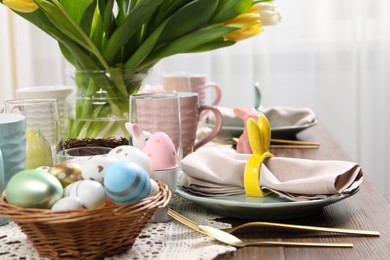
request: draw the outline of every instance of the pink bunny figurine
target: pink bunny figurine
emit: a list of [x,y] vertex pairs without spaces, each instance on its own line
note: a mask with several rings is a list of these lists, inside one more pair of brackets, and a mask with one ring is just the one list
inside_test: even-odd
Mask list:
[[250,118],[254,119],[257,123],[257,121],[259,117],[262,113],[258,111],[254,108],[253,107],[249,107],[245,109],[243,108],[236,108],[233,110],[236,115],[237,116],[243,120],[244,124],[244,130],[238,140],[236,149],[238,153],[242,153],[251,154],[253,153],[250,145],[247,130],[247,120]]

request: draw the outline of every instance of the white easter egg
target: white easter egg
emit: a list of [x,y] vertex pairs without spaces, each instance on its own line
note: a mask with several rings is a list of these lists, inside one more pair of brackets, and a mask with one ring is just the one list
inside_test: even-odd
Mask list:
[[104,188],[102,184],[96,181],[88,180],[82,180],[73,183],[67,186],[64,191],[64,196],[66,197],[73,196],[77,197],[81,200],[83,207],[90,209],[102,208],[105,204],[105,196],[106,196]]
[[60,211],[71,210],[82,209],[83,207],[83,205],[80,199],[80,198],[72,196],[68,197],[65,197],[59,200],[52,206],[51,210],[54,211]]
[[120,160],[121,160],[134,163],[142,167],[149,175],[152,171],[152,169],[151,162],[149,158],[143,151],[136,147],[128,145],[123,145],[115,148],[111,150],[108,154],[108,156],[116,158]]
[[119,160],[116,158],[105,155],[98,155],[100,156],[95,156],[91,157],[83,163],[82,167],[81,174],[84,180],[92,180],[96,181],[100,183],[103,183],[104,174],[110,165]]
[[154,179],[150,179],[151,187],[150,193],[149,196],[154,196],[158,194],[160,189],[159,188],[159,187],[157,183]]
[[46,172],[48,172],[51,167],[49,166],[42,166],[35,168],[38,170],[42,170]]

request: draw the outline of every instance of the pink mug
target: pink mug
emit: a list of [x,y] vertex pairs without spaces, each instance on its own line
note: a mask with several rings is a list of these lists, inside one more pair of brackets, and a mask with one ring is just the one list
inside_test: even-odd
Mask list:
[[207,76],[203,75],[197,75],[175,74],[168,74],[163,76],[163,85],[164,91],[171,92],[196,92],[199,96],[199,105],[205,105],[207,101],[207,97],[211,90],[213,93],[214,99],[211,103],[212,106],[215,106],[219,104],[222,96],[222,92],[221,88],[218,84],[211,82],[207,82]]
[[[221,112],[214,106],[204,105],[199,105],[199,97],[197,93],[189,92],[179,92],[178,94],[179,98],[181,119],[182,149],[183,153],[183,158],[187,155],[201,147],[209,142],[217,136],[222,128],[223,120]],[[196,140],[196,134],[199,123],[200,114],[205,111],[209,111],[214,114],[215,118],[215,125],[211,132],[199,140]]]
[[[138,135],[140,140],[137,140],[141,147],[143,142],[147,139],[149,135],[157,131],[166,133],[172,140],[176,147],[178,155],[183,158],[190,153],[209,142],[217,136],[221,129],[223,120],[221,112],[215,106],[199,105],[199,98],[197,93],[189,92],[178,92],[174,93],[164,92],[158,93],[138,94],[130,96],[130,123],[139,125],[144,133]],[[199,123],[200,114],[207,111],[213,113],[215,117],[215,123],[214,127],[210,133],[199,140],[195,140]]]

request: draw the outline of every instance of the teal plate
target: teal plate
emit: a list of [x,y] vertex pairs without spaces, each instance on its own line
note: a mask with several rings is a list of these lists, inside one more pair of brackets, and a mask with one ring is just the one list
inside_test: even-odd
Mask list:
[[179,196],[199,204],[204,207],[217,214],[224,216],[242,219],[261,220],[271,220],[295,218],[313,214],[319,211],[324,207],[345,199],[357,193],[359,188],[349,193],[342,194],[323,199],[293,202],[275,195],[271,195],[264,198],[252,197],[244,195],[236,195],[212,197],[206,197],[198,195],[185,191],[179,185],[175,191]]
[[[277,126],[272,126],[271,124],[271,134],[273,138],[280,137],[280,138],[285,137],[289,137],[294,136],[300,132],[318,124],[318,120],[316,118],[315,120],[309,123],[304,124],[300,125]],[[221,133],[222,135],[226,134],[231,135],[237,137],[241,135],[245,127],[241,126],[231,126],[223,125],[221,129]],[[214,124],[204,123],[205,126],[210,128],[214,128]]]

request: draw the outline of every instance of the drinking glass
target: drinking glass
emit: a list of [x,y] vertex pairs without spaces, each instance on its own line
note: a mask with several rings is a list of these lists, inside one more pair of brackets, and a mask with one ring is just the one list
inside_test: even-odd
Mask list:
[[[56,162],[56,153],[63,148],[63,138],[61,129],[61,125],[57,101],[57,99],[15,99],[13,100],[8,100],[4,102],[4,109],[6,113],[19,114],[26,116],[26,123],[27,127],[26,132],[27,151],[26,168],[35,168],[41,166],[51,166],[50,163],[53,164]],[[50,146],[50,149],[46,149],[46,145]]]

